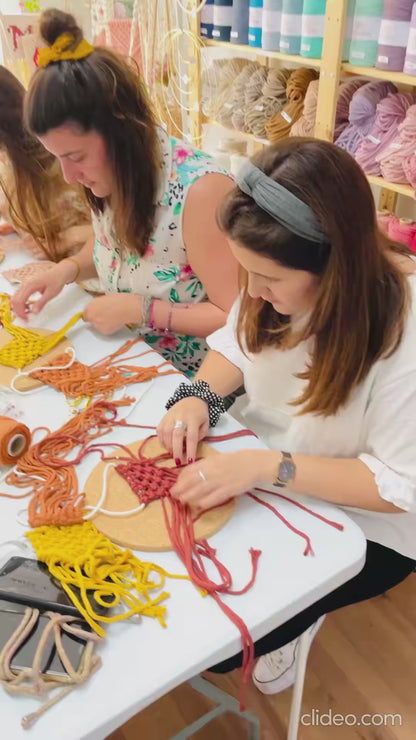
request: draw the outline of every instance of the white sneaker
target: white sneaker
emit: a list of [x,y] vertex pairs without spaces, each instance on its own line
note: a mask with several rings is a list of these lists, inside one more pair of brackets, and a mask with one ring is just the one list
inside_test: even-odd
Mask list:
[[[252,673],[253,684],[264,694],[275,694],[284,690],[294,684],[296,673],[296,654],[300,638],[299,637],[278,649],[259,658]],[[312,640],[318,631],[326,615],[322,615],[309,629]]]

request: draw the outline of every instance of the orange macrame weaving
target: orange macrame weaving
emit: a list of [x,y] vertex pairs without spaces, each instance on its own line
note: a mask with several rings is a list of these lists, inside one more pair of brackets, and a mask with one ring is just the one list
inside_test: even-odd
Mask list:
[[[114,353],[89,366],[77,361],[68,367],[61,369],[55,369],[60,365],[68,366],[68,355],[63,353],[55,357],[48,364],[56,368],[49,370],[46,364],[44,369],[36,369],[30,372],[30,376],[37,379],[64,393],[68,398],[92,397],[96,396],[104,398],[109,397],[113,391],[121,387],[135,383],[145,382],[155,377],[164,375],[175,374],[180,372],[171,367],[170,362],[163,362],[157,366],[141,367],[127,363],[154,351],[149,349],[141,353],[125,359],[122,357],[134,347],[138,342],[146,343],[140,338],[128,341]],[[165,366],[170,367],[161,373],[159,369]]]
[[6,331],[13,336],[12,340],[0,349],[0,365],[4,365],[15,368],[21,369],[30,364],[38,358],[45,354],[62,340],[65,335],[66,331],[70,328],[83,316],[80,312],[71,319],[58,331],[45,336],[34,330],[30,330],[22,327],[18,327],[13,324],[14,317],[11,312],[10,308],[9,297],[7,294],[0,294],[0,322]]
[[[33,445],[29,449],[19,460],[15,469],[10,472],[6,478],[7,483],[19,488],[30,488],[21,498],[32,495],[28,508],[28,518],[31,528],[49,524],[68,524],[81,523],[83,519],[83,494],[79,493],[78,482],[74,467],[87,452],[96,449],[88,446],[93,440],[112,431],[115,426],[125,425],[124,420],[117,420],[117,407],[131,404],[134,399],[128,398],[113,402],[97,401],[75,416],[55,432],[48,432],[41,441]],[[77,459],[67,461],[67,457],[77,447],[81,448]],[[0,496],[14,498],[14,496],[1,492]]]

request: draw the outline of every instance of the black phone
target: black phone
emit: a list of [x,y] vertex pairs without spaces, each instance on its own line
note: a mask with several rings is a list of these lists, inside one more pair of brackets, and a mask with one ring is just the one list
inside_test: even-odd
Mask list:
[[[10,667],[17,672],[32,667],[36,651],[42,634],[49,620],[46,616],[40,615],[36,624],[23,643],[14,655]],[[67,676],[68,674],[60,658],[55,644],[53,632],[49,636],[43,652],[43,662],[40,667],[41,673],[53,676]],[[23,618],[23,613],[15,610],[16,604],[10,603],[4,609],[0,607],[0,652],[8,640],[18,627]],[[69,634],[62,630],[61,635],[62,645],[74,670],[78,670],[86,644],[84,639]],[[72,623],[88,631],[88,625],[81,621]]]
[[[18,556],[13,556],[5,564],[0,571],[0,598],[6,601],[15,602],[37,608],[44,611],[48,610],[80,617],[79,611],[66,592],[59,581],[52,576],[44,563],[34,559]],[[106,613],[107,607],[98,604],[93,597],[93,591],[87,591],[87,595],[94,610],[98,615]],[[75,594],[81,600],[79,589],[72,587]]]

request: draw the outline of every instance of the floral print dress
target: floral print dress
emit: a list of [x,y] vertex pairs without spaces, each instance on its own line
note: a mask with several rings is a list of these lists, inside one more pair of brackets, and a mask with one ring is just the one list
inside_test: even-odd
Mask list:
[[[114,231],[113,214],[110,208],[106,207],[103,213],[98,215],[93,214],[93,224],[95,235],[94,261],[104,293],[121,292],[130,292],[169,301],[173,304],[189,304],[207,300],[206,291],[188,262],[182,231],[182,218],[186,197],[190,187],[197,179],[207,174],[215,173],[228,174],[213,158],[183,142],[167,135],[162,128],[157,128],[162,153],[160,181],[156,204],[155,227],[143,256],[138,255],[120,244]],[[208,348],[204,339],[160,330],[140,329],[146,341],[179,369],[191,377],[197,370]]]

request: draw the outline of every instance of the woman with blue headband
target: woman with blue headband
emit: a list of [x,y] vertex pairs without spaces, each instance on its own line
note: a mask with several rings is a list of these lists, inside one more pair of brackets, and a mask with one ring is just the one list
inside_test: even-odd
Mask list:
[[[210,350],[192,383],[181,384],[167,404],[168,411],[158,427],[159,438],[179,463],[188,462],[171,491],[174,497],[205,510],[262,484],[288,487],[292,495],[311,496],[345,508],[367,535],[367,557],[361,573],[255,643],[257,662],[252,676],[262,693],[277,693],[292,684],[295,676],[297,639],[306,629],[315,634],[327,612],[383,593],[414,571],[416,558],[416,270],[414,256],[379,232],[371,189],[359,166],[347,153],[326,142],[294,138],[268,148],[254,158],[239,175],[236,188],[226,197],[217,217],[242,272],[244,288],[229,314],[227,325],[208,337]],[[244,384],[247,393],[235,402],[233,414],[264,441],[268,448],[217,455],[195,462],[197,444],[224,412],[223,397]],[[224,673],[242,664],[242,653],[212,668]]]

